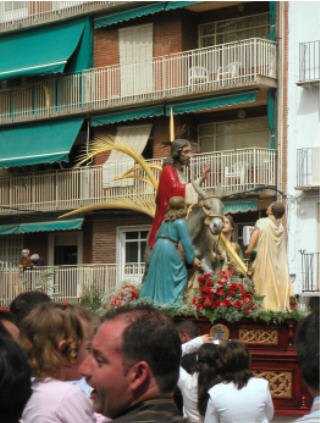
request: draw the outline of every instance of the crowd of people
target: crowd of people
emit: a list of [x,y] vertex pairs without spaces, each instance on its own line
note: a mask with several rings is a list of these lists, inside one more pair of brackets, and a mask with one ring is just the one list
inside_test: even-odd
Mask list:
[[[250,369],[250,354],[245,344],[236,339],[218,342],[206,334],[200,336],[198,327],[189,320],[176,323],[151,305],[119,307],[107,313],[102,322],[77,305],[53,303],[46,294],[31,291],[21,294],[13,300],[9,310],[0,310],[0,421],[6,423],[104,423],[112,420],[118,423],[158,422],[165,423],[199,422],[210,423],[257,422],[266,423],[272,419],[274,410],[267,379],[254,377]],[[297,334],[296,349],[301,365],[302,374],[315,398],[311,414],[300,421],[316,422],[319,415],[319,307],[303,321]]]

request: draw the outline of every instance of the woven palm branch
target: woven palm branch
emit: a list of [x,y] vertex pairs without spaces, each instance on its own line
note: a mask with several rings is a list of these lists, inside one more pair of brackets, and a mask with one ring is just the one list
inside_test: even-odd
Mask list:
[[84,207],[72,211],[59,216],[59,218],[63,218],[73,216],[79,214],[97,210],[112,209],[123,209],[140,212],[154,218],[155,212],[156,207],[154,197],[149,200],[143,198],[139,198],[131,199],[116,199],[109,202],[104,202]]
[[114,137],[110,135],[107,135],[103,137],[95,137],[88,153],[82,154],[79,161],[75,167],[78,167],[95,156],[99,154],[104,153],[108,151],[115,150],[126,154],[135,160],[141,167],[145,172],[150,180],[153,187],[156,191],[158,187],[158,182],[152,170],[150,165],[146,162],[142,155],[133,150],[130,146],[118,138]]
[[231,243],[222,232],[219,236],[215,236],[216,241],[221,243],[223,248],[224,248],[228,257],[235,266],[237,271],[245,275],[246,275],[248,270],[246,266],[232,246]]

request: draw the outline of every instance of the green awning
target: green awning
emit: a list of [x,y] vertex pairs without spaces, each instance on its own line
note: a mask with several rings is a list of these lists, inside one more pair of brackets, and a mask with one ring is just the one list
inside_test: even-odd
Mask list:
[[39,222],[27,223],[23,223],[7,225],[0,225],[0,235],[16,235],[28,233],[41,232],[55,231],[76,230],[81,230],[84,218],[76,218],[78,219],[66,220],[58,220]]
[[90,43],[92,36],[92,30],[89,18],[83,18],[70,22],[66,22],[38,27],[33,29],[0,36],[0,56],[2,59],[0,62],[0,80],[19,77],[61,72],[65,71],[68,64],[68,70],[79,71],[89,67],[92,63],[92,42]]
[[128,9],[98,17],[94,19],[94,28],[96,29],[127,21],[144,16],[156,13],[165,10],[166,2],[160,1],[158,2],[144,5]]
[[134,120],[159,116],[164,116],[164,104],[157,105],[148,107],[132,109],[123,110],[102,115],[94,116],[91,120],[91,126],[94,127],[98,126],[111,124],[125,121]]
[[182,8],[190,5],[199,3],[199,1],[168,1],[166,6],[165,9],[166,10],[173,10],[178,8]]
[[231,106],[246,103],[251,103],[255,101],[256,97],[256,90],[250,91],[216,96],[176,102],[167,105],[166,111],[166,115],[170,117],[170,111],[171,105],[173,110],[173,114],[182,114],[187,113],[204,111],[227,106]]
[[258,201],[255,199],[251,200],[242,200],[226,201],[224,202],[223,213],[245,213],[251,211],[257,211],[258,209]]
[[69,161],[69,152],[79,132],[83,122],[83,118],[76,119],[53,121],[54,122],[36,123],[0,130],[0,167],[10,167]]

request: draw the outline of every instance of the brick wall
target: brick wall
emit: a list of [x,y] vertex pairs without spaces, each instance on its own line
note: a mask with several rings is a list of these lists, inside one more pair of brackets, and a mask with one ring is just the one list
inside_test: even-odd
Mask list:
[[[91,259],[91,263],[97,264],[100,263],[116,263],[116,233],[119,226],[151,225],[151,220],[147,215],[128,213],[119,211],[115,211],[98,217],[90,217],[90,223],[92,226],[92,238]],[[88,258],[90,254],[88,245],[84,242],[84,257]]]

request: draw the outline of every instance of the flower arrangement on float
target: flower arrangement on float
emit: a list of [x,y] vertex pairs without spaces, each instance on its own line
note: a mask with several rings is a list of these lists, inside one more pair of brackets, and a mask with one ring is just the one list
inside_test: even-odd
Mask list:
[[132,284],[133,285],[124,285],[119,288],[110,296],[108,298],[103,308],[107,310],[111,309],[112,308],[127,305],[138,299],[140,289],[136,286]]

